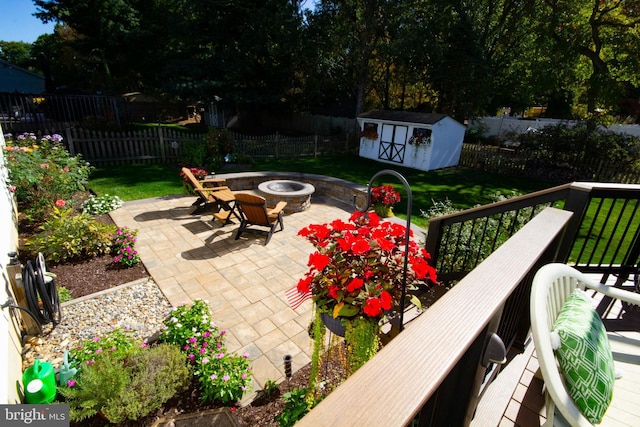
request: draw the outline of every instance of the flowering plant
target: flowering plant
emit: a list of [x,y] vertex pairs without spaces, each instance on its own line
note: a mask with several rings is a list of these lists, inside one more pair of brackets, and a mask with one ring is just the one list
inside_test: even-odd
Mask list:
[[374,140],[378,139],[378,134],[376,128],[368,127],[361,132],[359,136],[362,138],[363,137],[367,139]]
[[89,199],[85,200],[81,206],[82,210],[92,215],[98,215],[105,214],[123,206],[123,201],[117,196],[110,196],[109,194],[105,194],[100,196],[91,195]]
[[36,222],[41,222],[50,212],[56,200],[68,200],[77,190],[84,190],[91,169],[89,165],[85,163],[80,155],[71,156],[62,143],[62,137],[56,134],[39,137],[32,133],[26,133],[15,136],[6,133],[6,144],[4,148],[10,182],[10,188],[15,195],[22,213],[29,219]]
[[248,360],[248,354],[238,356],[227,351],[224,344],[225,330],[220,331],[212,320],[210,310],[207,302],[201,299],[196,299],[191,306],[184,304],[173,309],[166,317],[164,321],[165,328],[161,335],[161,340],[173,344],[178,345],[187,356],[190,364],[195,368],[194,373],[198,380],[199,386],[205,401],[211,401],[218,400],[224,403],[238,400],[249,387],[251,382],[251,373]]
[[[96,336],[90,339],[85,340],[70,351],[73,361],[79,365],[91,365],[95,363],[95,359],[105,352],[108,352],[120,357],[124,356],[134,344],[137,341],[130,329],[115,328],[102,336]],[[139,345],[146,346],[144,341]]]
[[113,259],[114,263],[122,265],[126,267],[131,267],[141,261],[137,251],[133,248],[137,239],[136,237],[139,230],[131,230],[127,227],[117,228],[112,251],[116,254]]
[[[309,270],[299,282],[297,287],[299,292],[306,293],[311,292],[318,311],[330,313],[334,318],[340,317],[351,318],[356,317],[381,318],[387,311],[398,307],[402,289],[406,227],[400,224],[380,220],[379,216],[373,212],[365,213],[355,212],[346,223],[339,219],[327,224],[313,224],[301,230],[298,234],[308,239],[318,249],[309,256]],[[435,269],[428,264],[431,255],[414,241],[410,239],[408,247],[407,289],[412,290],[420,285],[427,286],[437,282]]]
[[[208,172],[204,169],[200,168],[190,167],[189,169],[197,180],[203,180],[208,174]],[[185,183],[189,183],[189,178],[181,171],[180,170],[180,175]]]
[[371,203],[375,205],[380,204],[386,206],[391,206],[397,203],[401,200],[400,194],[396,191],[392,185],[382,185],[371,188]]

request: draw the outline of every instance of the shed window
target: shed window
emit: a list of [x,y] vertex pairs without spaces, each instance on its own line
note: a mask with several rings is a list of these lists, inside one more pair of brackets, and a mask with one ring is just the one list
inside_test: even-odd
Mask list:
[[367,139],[374,139],[372,140],[378,139],[378,124],[376,123],[369,123],[365,122],[360,137],[363,137]]
[[430,144],[431,140],[432,130],[425,128],[414,128],[412,135],[408,142],[411,146],[415,144],[417,146]]

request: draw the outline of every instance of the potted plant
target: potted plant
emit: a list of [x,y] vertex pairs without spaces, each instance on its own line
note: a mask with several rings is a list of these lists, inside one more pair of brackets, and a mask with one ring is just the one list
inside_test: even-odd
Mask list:
[[382,185],[371,188],[371,203],[375,212],[381,217],[385,218],[393,216],[393,205],[397,203],[401,200],[400,194],[396,191],[392,185]]
[[[404,225],[381,220],[375,212],[362,213],[356,211],[347,222],[338,219],[328,224],[311,224],[298,232],[317,248],[309,257],[309,269],[297,285],[298,292],[311,295],[315,305],[315,318],[313,327],[314,347],[311,379],[314,383],[318,370],[318,354],[324,343],[322,337],[324,330],[322,319],[339,321],[345,328],[344,336],[347,346],[347,369],[352,373],[375,354],[379,347],[379,326],[382,319],[402,306],[401,301],[404,270],[406,229]],[[428,263],[430,256],[426,250],[410,239],[408,246],[406,282],[408,293],[420,286],[428,288],[437,282],[435,269]]]

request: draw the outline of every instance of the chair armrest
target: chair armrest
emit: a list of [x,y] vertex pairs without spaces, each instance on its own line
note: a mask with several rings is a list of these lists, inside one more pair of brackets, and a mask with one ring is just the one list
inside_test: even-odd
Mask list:
[[640,294],[633,292],[628,291],[612,286],[594,282],[592,281],[585,281],[583,282],[586,288],[595,290],[603,294],[612,298],[627,302],[632,304],[640,306]]
[[283,201],[280,201],[273,209],[269,210],[268,214],[271,215],[277,215],[287,206],[287,202]]

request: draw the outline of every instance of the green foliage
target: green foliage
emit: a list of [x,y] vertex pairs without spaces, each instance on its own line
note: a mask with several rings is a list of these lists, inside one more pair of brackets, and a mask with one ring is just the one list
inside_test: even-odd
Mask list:
[[89,199],[85,200],[81,207],[82,210],[92,215],[100,215],[105,214],[123,206],[123,201],[117,196],[110,196],[109,194],[105,194],[99,196],[91,195]]
[[519,136],[521,147],[536,151],[556,164],[569,163],[594,159],[598,159],[615,164],[618,168],[640,171],[640,139],[626,134],[599,129],[593,124],[586,122],[581,122],[572,127],[565,124],[561,124],[545,127],[536,132],[525,133]]
[[193,167],[203,167],[205,164],[205,159],[207,156],[207,146],[204,140],[191,140],[181,143],[181,151],[179,160],[182,165]]
[[58,294],[60,303],[64,303],[72,300],[73,298],[69,290],[66,288],[62,286],[58,286],[57,289]]
[[135,340],[131,331],[127,329],[116,328],[101,337],[97,336],[90,339],[85,340],[70,351],[71,358],[74,364],[80,367],[93,364],[100,355],[104,352],[108,352],[114,357],[120,359],[124,358],[129,352],[134,345]]
[[379,328],[377,319],[361,318],[356,318],[346,324],[345,341],[348,345],[347,354],[347,362],[349,370],[350,375],[362,366],[376,354],[380,346],[379,337]]
[[[461,272],[470,271],[538,213],[546,207],[546,205],[537,205],[473,220],[452,224],[443,230],[443,242],[437,268],[439,273],[452,272]],[[442,201],[433,201],[433,206],[426,211],[422,211],[421,215],[427,219],[458,212],[462,209],[455,208],[449,198]],[[508,196],[497,192],[491,196],[495,202],[518,196],[515,192]]]
[[42,252],[46,260],[56,262],[88,258],[110,253],[116,228],[115,226],[96,221],[92,216],[84,212],[74,216],[71,209],[54,207],[50,215],[40,228],[40,232],[26,241],[25,250],[34,253]]
[[236,402],[249,389],[251,378],[248,355],[238,356],[227,351],[224,344],[224,336],[227,331],[220,331],[211,319],[211,313],[207,302],[197,298],[191,306],[184,304],[175,308],[169,313],[164,321],[165,328],[160,337],[161,341],[177,345],[186,354],[190,364],[194,366],[194,374],[197,378],[202,395],[203,401]]
[[268,379],[265,382],[263,390],[265,395],[268,397],[270,397],[274,395],[278,392],[278,384],[273,380]]
[[139,230],[131,230],[126,227],[116,229],[116,234],[112,248],[112,252],[115,254],[114,259],[114,263],[122,265],[126,267],[132,267],[140,262],[140,258],[138,253],[134,247],[137,240],[136,237]]
[[62,137],[58,135],[47,135],[39,139],[33,134],[25,133],[14,138],[9,136],[5,149],[10,182],[15,187],[14,191],[22,213],[28,218],[34,221],[39,222],[45,218],[55,203],[59,206],[64,204],[64,200],[70,198],[77,190],[84,190],[91,168],[83,162],[81,156],[71,156],[61,143]]
[[137,420],[160,408],[162,404],[175,395],[177,391],[188,385],[191,374],[184,355],[176,346],[161,344],[150,348],[134,344],[122,352],[105,350],[96,356],[94,363],[82,365],[76,378],[64,386],[59,387],[59,392],[70,406],[70,418],[75,421],[79,421],[101,412],[112,424],[130,420]]
[[297,388],[284,394],[283,398],[285,402],[285,406],[282,412],[278,415],[274,417],[274,421],[279,423],[280,427],[290,427],[296,424],[310,409],[306,399],[308,392],[307,388]]

